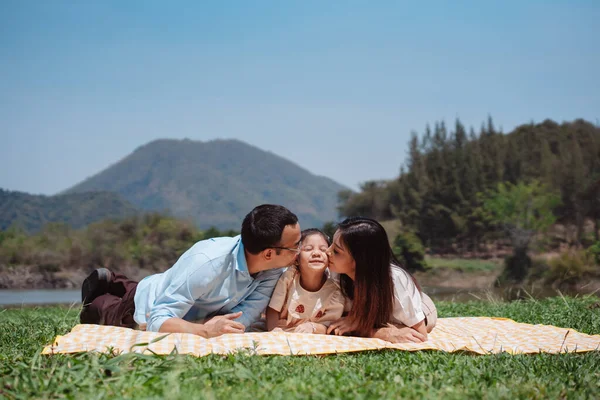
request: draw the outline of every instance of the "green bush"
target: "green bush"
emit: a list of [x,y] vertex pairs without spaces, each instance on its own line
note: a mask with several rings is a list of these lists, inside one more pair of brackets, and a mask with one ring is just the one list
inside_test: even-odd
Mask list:
[[591,276],[598,275],[597,267],[595,267],[595,261],[593,257],[589,252],[581,250],[573,250],[564,252],[557,257],[549,260],[549,264],[550,268],[546,277],[547,281],[560,284],[563,283],[570,284],[575,283]]
[[522,282],[527,275],[532,265],[532,261],[525,250],[526,249],[518,249],[512,254],[506,257],[504,263],[505,267],[502,273],[498,278],[498,284],[500,285],[517,283]]
[[337,227],[336,223],[332,221],[329,221],[325,223],[321,229],[330,239],[331,241],[332,239]]
[[527,280],[530,282],[539,281],[537,280],[545,279],[548,274],[550,267],[548,260],[546,257],[537,256],[532,258],[531,262],[531,266]]
[[411,232],[405,232],[397,235],[394,241],[392,250],[394,254],[404,265],[409,271],[425,270],[427,267],[425,260],[425,249],[421,241],[418,236]]
[[180,220],[159,214],[148,214],[119,221],[113,220],[105,220],[94,223],[81,230],[74,230],[63,224],[52,223],[47,225],[36,234],[29,235],[17,229],[0,231],[0,269],[16,265],[40,267],[43,271],[55,271],[82,268],[88,270],[100,267],[107,267],[118,271],[127,266],[134,266],[152,271],[162,271],[171,266],[178,258],[184,252],[197,241],[216,236],[233,236],[238,233],[231,230],[222,232],[215,228],[202,232],[189,222]]
[[596,242],[590,246],[587,250],[587,251],[594,259],[596,264],[600,266],[600,241]]

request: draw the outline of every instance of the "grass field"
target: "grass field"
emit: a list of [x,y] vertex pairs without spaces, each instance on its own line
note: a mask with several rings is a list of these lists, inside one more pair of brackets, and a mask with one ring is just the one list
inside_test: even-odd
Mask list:
[[[57,335],[66,333],[77,321],[75,309],[52,307],[42,308],[0,309],[0,398],[123,398],[201,398],[254,399],[271,398],[428,398],[434,399],[493,398],[587,398],[600,398],[600,352],[553,355],[498,355],[480,356],[462,353],[380,351],[319,357],[252,356],[243,354],[197,358],[189,356],[98,355],[91,354],[40,356],[41,349]],[[504,303],[495,302],[439,303],[440,316],[498,316],[511,318],[521,322],[549,324],[573,328],[585,333],[600,334],[600,297],[589,296],[578,298],[557,297],[538,301],[533,300]]]
[[438,268],[444,268],[464,271],[465,272],[492,271],[503,267],[501,262],[479,259],[465,259],[455,258],[449,259],[426,256],[425,260],[428,267],[433,269]]

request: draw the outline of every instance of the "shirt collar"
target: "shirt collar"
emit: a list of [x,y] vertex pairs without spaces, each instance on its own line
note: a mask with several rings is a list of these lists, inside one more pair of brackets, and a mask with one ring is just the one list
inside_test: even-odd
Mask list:
[[236,268],[238,271],[248,273],[248,268],[243,244],[241,240],[241,236],[240,234],[237,238],[238,241],[236,245],[233,250],[233,253],[236,254]]

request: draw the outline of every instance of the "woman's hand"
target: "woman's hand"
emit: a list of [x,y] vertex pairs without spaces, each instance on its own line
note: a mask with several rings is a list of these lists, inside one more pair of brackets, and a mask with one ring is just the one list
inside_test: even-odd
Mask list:
[[343,317],[334,322],[330,324],[329,328],[327,330],[327,334],[333,334],[341,336],[347,333],[352,332],[356,330],[354,323],[347,317]]
[[388,327],[380,328],[374,331],[373,337],[394,343],[401,343],[406,342],[421,343],[427,341],[427,336],[411,327],[404,327],[400,328],[390,325]]

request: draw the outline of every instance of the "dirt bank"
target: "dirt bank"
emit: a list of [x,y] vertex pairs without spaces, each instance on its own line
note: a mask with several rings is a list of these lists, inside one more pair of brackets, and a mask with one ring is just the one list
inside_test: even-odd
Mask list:
[[[0,269],[0,289],[78,289],[85,278],[91,271],[80,269],[64,271],[54,271],[38,267],[26,266],[13,266]],[[421,286],[439,288],[481,290],[494,288],[501,269],[488,271],[467,272],[451,268],[437,268],[426,272],[417,272],[413,274]],[[569,284],[563,284],[559,282],[552,284],[541,281],[523,283],[522,287],[529,290],[533,287],[539,288],[544,287],[562,291],[566,293],[600,293],[600,278]],[[120,272],[135,280],[139,280],[154,272],[135,268],[123,268]]]
[[[92,270],[80,269],[61,271],[50,270],[36,266],[11,266],[0,269],[0,289],[75,289],[80,288],[82,283],[85,278]],[[152,273],[151,271],[129,268],[123,268],[120,272],[135,280],[140,280],[144,277]]]

